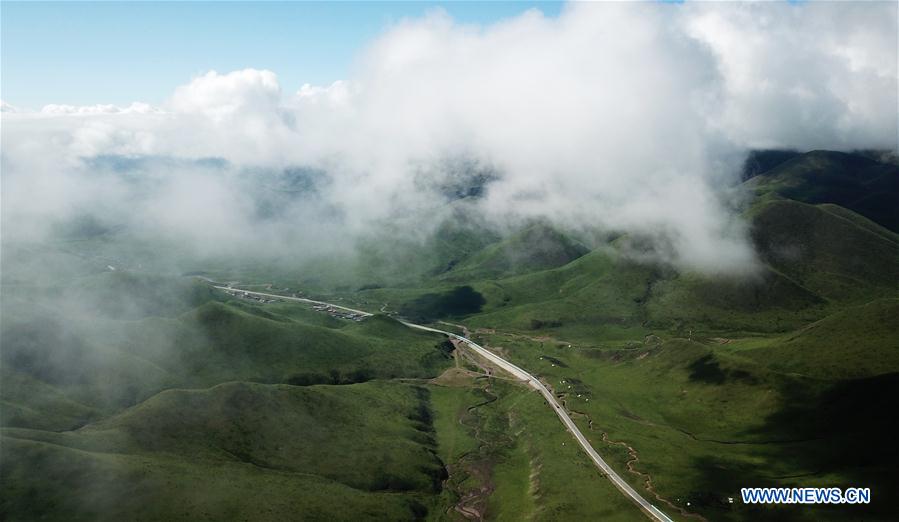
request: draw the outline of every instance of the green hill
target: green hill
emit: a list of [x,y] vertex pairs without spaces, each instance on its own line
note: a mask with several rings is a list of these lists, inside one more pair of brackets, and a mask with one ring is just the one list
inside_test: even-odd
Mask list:
[[848,210],[832,205],[811,205],[794,201],[771,201],[760,204],[753,216],[753,238],[762,259],[774,268],[811,292],[831,300],[855,302],[896,295],[899,276],[899,236]]
[[749,152],[744,162],[741,177],[744,181],[769,171],[775,167],[802,154],[798,151],[790,149],[761,149],[759,150],[753,150]]
[[675,326],[680,334],[686,334],[687,330],[700,331],[734,331],[777,332],[792,329],[824,315],[825,301],[819,296],[778,272],[767,267],[761,267],[759,273],[747,276],[720,276],[710,277],[697,274],[679,274],[672,278],[658,281],[653,287],[647,303],[649,325],[668,329]]
[[745,355],[777,371],[795,373],[814,378],[841,379],[872,377],[886,373],[899,372],[899,324],[895,321],[899,314],[899,299],[882,299],[838,312],[786,336],[770,340],[766,346],[746,351]]
[[[318,312],[299,312],[285,305],[252,305],[236,298],[223,302],[224,293],[210,294],[209,286],[178,282],[170,284],[161,299],[155,294],[136,297],[125,318],[144,313],[171,299],[171,317],[146,316],[127,320],[114,310],[94,305],[125,282],[130,289],[133,279],[117,275],[76,283],[77,299],[67,289],[57,299],[35,293],[26,297],[4,296],[5,304],[19,304],[5,313],[2,325],[2,391],[3,425],[62,429],[76,426],[144,400],[159,391],[174,387],[207,387],[230,381],[303,384],[363,382],[371,379],[401,377],[435,377],[450,363],[439,335],[410,330],[390,319],[376,317],[362,323],[332,319]],[[200,295],[216,297],[177,316],[177,309],[190,307]],[[127,289],[118,298],[127,300]]]
[[[454,361],[449,343],[439,336],[407,328],[385,314],[354,323],[293,303],[263,303],[236,298],[185,277],[158,258],[153,272],[137,269],[150,245],[136,244],[121,232],[84,221],[61,233],[81,236],[46,245],[4,245],[0,366],[2,520],[451,519],[466,496],[485,518],[630,519],[639,515],[582,456],[540,397],[514,384],[477,375],[465,359],[436,380]],[[604,230],[588,249],[569,232],[536,222],[502,235],[477,216],[465,190],[438,212],[447,219],[431,233],[412,238],[393,222],[359,245],[358,254],[309,262],[246,263],[246,259],[190,261],[211,277],[297,291],[371,311],[382,310],[419,321],[449,320],[467,325],[480,340],[544,379],[558,393],[599,452],[641,493],[650,478],[655,491],[675,505],[714,520],[893,520],[888,491],[895,490],[896,453],[893,448],[899,368],[899,311],[896,165],[871,154],[774,151],[749,158],[744,186],[753,195],[745,214],[760,263],[752,274],[712,276],[630,256],[624,245],[630,237]],[[826,486],[871,485],[877,502],[868,508],[825,507],[759,509],[727,503],[744,486]]]
[[344,520],[373,519],[411,520],[423,516],[439,490],[444,468],[435,454],[425,389],[406,385],[375,383],[335,387],[308,387],[231,383],[204,390],[168,390],[116,416],[73,432],[57,433],[8,428],[3,430],[0,513],[5,520],[171,520],[228,519],[279,520],[305,518]]
[[[891,450],[896,421],[885,412],[894,410],[899,382],[894,354],[880,366],[878,357],[896,350],[893,344],[871,349],[870,357],[858,357],[863,349],[845,350],[854,333],[832,340],[826,331],[801,347],[786,345],[786,357],[777,359],[785,340],[803,332],[772,338],[699,338],[695,341],[667,337],[621,349],[599,348],[588,345],[567,345],[501,330],[476,336],[479,341],[501,351],[551,385],[597,447],[616,469],[627,470],[628,462],[642,474],[624,473],[623,477],[642,492],[646,476],[652,477],[653,489],[679,507],[714,520],[892,520],[894,510],[887,493],[895,488],[896,451]],[[727,502],[728,497],[738,498],[740,488],[748,486],[795,487],[850,484],[863,482],[882,496],[868,507],[807,506],[799,513],[791,506],[760,508]],[[780,361],[794,361],[798,350],[812,348],[831,355],[819,358],[809,355],[810,365],[835,363],[842,357],[843,372],[824,372],[813,377],[784,371]],[[895,337],[895,329],[882,324],[883,314],[895,312],[893,305],[861,313],[869,319],[855,331],[877,324],[878,332],[870,340]],[[639,459],[617,453],[618,444],[602,444],[605,439],[627,442]],[[857,317],[850,316],[837,320],[848,325]]]
[[812,151],[780,163],[770,170],[749,180],[746,184],[760,195],[775,193],[782,197],[811,204],[832,203],[849,209],[895,232],[899,232],[899,210],[895,204],[899,199],[899,164],[874,160],[867,155],[827,151]]
[[[762,262],[755,275],[707,276],[634,261],[616,251],[615,242],[561,266],[521,265],[520,275],[465,267],[479,267],[503,249],[497,243],[460,265],[458,273],[480,281],[473,286],[488,299],[482,312],[471,320],[479,326],[503,325],[520,330],[547,330],[572,339],[598,339],[611,335],[632,335],[653,329],[674,330],[686,335],[690,331],[733,331],[784,332],[822,318],[840,307],[897,295],[899,276],[899,235],[848,208],[829,203],[809,204],[784,198],[786,193],[813,202],[834,200],[865,210],[841,190],[848,185],[851,193],[891,193],[893,180],[899,179],[895,165],[879,162],[864,155],[821,152],[777,154],[758,163],[774,168],[745,182],[760,195],[748,212],[754,242]],[[888,213],[872,214],[889,224]]]
[[570,340],[634,337],[655,329],[680,331],[685,336],[689,330],[786,331],[823,316],[825,303],[823,299],[776,271],[763,266],[757,275],[708,277],[639,263],[611,250],[597,250],[563,267],[474,285],[488,300],[483,312],[471,319],[473,324],[486,327],[499,325],[520,330],[551,330]]
[[545,224],[538,223],[527,227],[504,239],[487,247],[471,256],[454,267],[452,271],[444,275],[443,279],[455,281],[495,278],[560,267],[588,253],[587,247],[563,233]]
[[[109,270],[37,287],[4,287],[0,389],[2,452],[0,518],[7,520],[170,520],[227,519],[282,520],[291,518],[409,520],[422,517],[437,500],[444,469],[435,453],[427,389],[374,379],[437,377],[451,361],[440,335],[412,330],[385,316],[376,316],[359,323],[334,318],[295,304],[271,303],[265,305],[230,297],[192,279]],[[320,382],[344,386],[312,386]]]

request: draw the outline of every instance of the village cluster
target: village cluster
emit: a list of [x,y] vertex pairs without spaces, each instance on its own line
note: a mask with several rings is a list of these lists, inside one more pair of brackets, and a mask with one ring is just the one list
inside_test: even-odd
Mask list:
[[366,316],[362,314],[341,309],[333,306],[321,304],[313,305],[314,310],[327,313],[333,317],[351,320],[359,322],[365,319]]
[[229,295],[240,298],[256,301],[262,303],[273,303],[279,300],[271,298],[271,299],[246,292],[238,290],[225,290]]
[[[333,317],[343,319],[359,322],[363,320],[367,317],[363,314],[342,309],[334,306],[323,304],[316,304],[312,306],[314,310],[327,313]],[[230,289],[225,292],[234,297],[255,301],[261,303],[272,303],[280,301],[280,299],[259,295],[249,292],[236,289]],[[299,297],[294,292],[293,297]]]

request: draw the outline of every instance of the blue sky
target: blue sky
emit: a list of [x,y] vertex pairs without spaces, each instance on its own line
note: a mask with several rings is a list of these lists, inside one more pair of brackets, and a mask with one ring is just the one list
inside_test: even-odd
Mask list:
[[360,50],[387,27],[405,17],[417,17],[442,6],[455,19],[464,23],[487,24],[536,7],[549,16],[556,16],[563,6],[558,2],[336,2],[155,2],[133,3],[103,2],[0,2],[1,45],[0,97],[9,104],[36,109],[48,103],[83,105],[101,103],[128,104],[134,100],[160,104],[174,89],[196,75],[212,69],[223,72],[250,67],[275,71],[284,91],[294,91],[303,83],[326,84],[347,77]]

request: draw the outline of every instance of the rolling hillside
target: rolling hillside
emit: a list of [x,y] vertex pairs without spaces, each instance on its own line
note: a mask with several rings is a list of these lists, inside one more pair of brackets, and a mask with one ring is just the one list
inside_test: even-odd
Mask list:
[[[893,219],[896,166],[873,155],[818,151],[757,157],[743,186],[752,197],[744,212],[760,262],[752,275],[711,276],[633,258],[623,246],[630,238],[599,230],[595,242],[540,222],[501,235],[471,214],[465,196],[448,203],[448,220],[427,238],[373,238],[360,246],[356,257],[289,267],[218,260],[199,271],[212,277],[283,288],[380,313],[358,324],[290,303],[261,303],[226,295],[176,271],[109,267],[106,259],[130,259],[139,249],[128,243],[119,256],[114,231],[71,242],[4,247],[0,384],[3,465],[0,516],[10,520],[83,520],[314,519],[462,520],[477,512],[486,519],[634,519],[640,516],[597,474],[537,397],[484,373],[472,360],[455,357],[442,337],[404,328],[393,316],[466,325],[478,339],[551,384],[595,446],[634,485],[679,520],[694,512],[711,519],[854,520],[892,520],[888,492],[895,490],[894,420],[886,413],[897,409],[899,239]],[[744,486],[872,486],[876,502],[862,512],[848,508],[758,509],[727,502]]]
[[2,429],[3,488],[0,498],[0,512],[5,520],[171,520],[226,519],[283,520],[297,517],[323,519],[382,519],[413,520],[426,514],[439,488],[444,468],[433,452],[434,443],[425,388],[385,383],[316,387],[230,383],[202,390],[168,390],[109,419],[64,433],[12,428]]
[[487,247],[454,266],[452,271],[445,274],[442,279],[453,281],[469,281],[479,279],[493,279],[505,276],[554,268],[566,265],[589,252],[586,246],[546,224],[533,224],[502,240]]
[[895,295],[899,278],[899,236],[848,210],[831,204],[812,205],[788,200],[765,202],[756,210],[753,217],[753,237],[761,256],[770,266],[818,296],[838,302],[856,302]]
[[867,154],[826,151],[812,151],[804,154],[797,155],[750,179],[746,184],[759,195],[776,194],[782,197],[810,204],[831,203],[853,211],[895,232],[899,232],[899,209],[895,206],[899,196],[899,164],[894,156],[883,159]]
[[449,363],[438,336],[412,331],[385,317],[361,324],[335,320],[325,321],[321,314],[275,305],[259,308],[220,293],[212,294],[209,286],[177,278],[153,278],[110,272],[55,290],[50,294],[4,295],[4,304],[10,309],[3,320],[3,426],[72,428],[141,401],[165,389],[175,387],[203,388],[230,381],[307,384],[361,382],[378,378],[435,376]]

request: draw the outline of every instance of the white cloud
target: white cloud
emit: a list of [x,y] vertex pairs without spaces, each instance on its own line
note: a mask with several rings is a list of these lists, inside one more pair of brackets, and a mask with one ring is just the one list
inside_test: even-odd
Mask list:
[[86,106],[81,106],[50,104],[44,106],[40,112],[47,115],[90,115],[113,114],[163,114],[163,110],[145,103],[135,102],[126,107],[122,107],[110,104],[101,104]]
[[246,114],[261,114],[277,112],[281,96],[281,90],[275,74],[267,70],[246,69],[225,74],[219,74],[214,70],[194,79],[186,85],[177,88],[170,101],[171,108],[176,112],[187,114],[199,113],[215,120]]
[[[46,185],[69,174],[82,156],[109,154],[169,156],[182,158],[221,157],[238,166],[306,165],[327,169],[334,181],[320,192],[323,204],[341,211],[341,225],[354,234],[364,233],[373,221],[403,218],[426,230],[436,212],[434,193],[420,185],[421,174],[450,157],[465,156],[500,172],[479,209],[499,222],[540,215],[572,227],[587,224],[660,237],[668,262],[715,272],[752,263],[744,226],[720,198],[720,183],[733,175],[741,152],[752,147],[839,148],[897,146],[896,3],[712,4],[671,5],[603,3],[568,4],[559,18],[547,18],[535,10],[487,27],[459,25],[442,12],[396,24],[366,49],[352,78],[323,87],[308,85],[285,97],[273,71],[248,69],[222,74],[211,71],[178,88],[162,109],[136,104],[127,108],[47,106],[38,114],[4,113],[4,168],[45,178]],[[211,229],[242,235],[261,232],[249,218],[238,223],[212,201],[197,201],[188,213],[173,211],[167,204],[149,205],[173,231],[180,221],[197,236]],[[207,174],[197,184],[208,194],[226,194],[237,207],[247,171],[220,179],[241,186],[213,187]],[[285,220],[265,233],[282,234],[296,224]],[[305,213],[290,211],[291,220]]]
[[706,5],[691,6],[690,15],[685,18],[687,32],[707,45],[716,58],[721,75],[722,90],[719,113],[710,119],[720,131],[739,145],[752,147],[849,148],[865,147],[892,148],[896,146],[897,38],[897,3],[817,3],[811,2],[804,5],[739,3],[722,8]]
[[326,87],[316,86],[306,83],[296,93],[296,98],[307,104],[315,104],[324,103],[329,105],[333,108],[337,107],[344,106],[350,101],[351,94],[351,89],[346,81],[339,80]]
[[6,102],[0,99],[0,112],[7,113],[12,113],[21,112],[21,109]]

